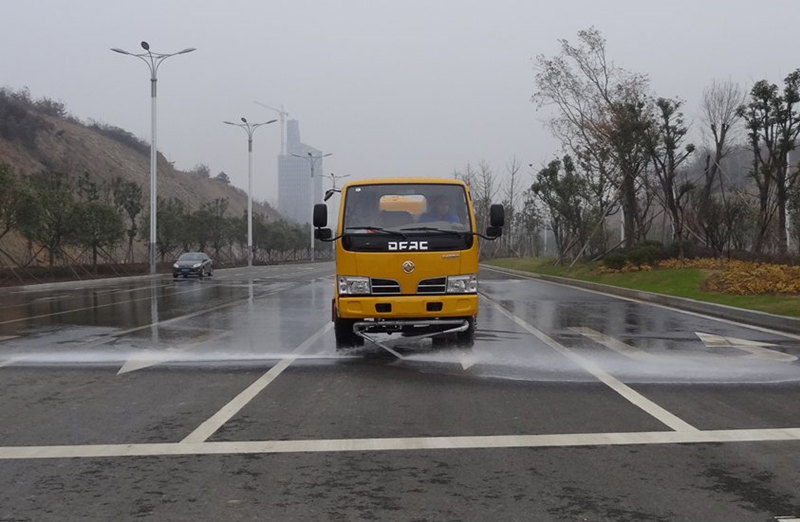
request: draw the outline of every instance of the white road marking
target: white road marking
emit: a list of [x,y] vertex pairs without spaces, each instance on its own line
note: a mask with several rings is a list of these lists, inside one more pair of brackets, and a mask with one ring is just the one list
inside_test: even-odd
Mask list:
[[797,356],[765,348],[767,346],[776,346],[776,344],[736,338],[732,337],[727,337],[700,332],[695,332],[707,348],[732,348],[746,352],[751,355],[745,357],[750,358],[783,362],[792,362],[797,360]]
[[684,431],[695,432],[699,430],[642,395],[609,374],[590,361],[564,346],[520,317],[507,310],[501,305],[482,293],[482,297],[503,314],[556,351],[576,363],[599,380],[611,388],[627,400],[669,427],[676,431]]
[[173,361],[180,358],[183,353],[184,348],[171,347],[164,350],[156,352],[152,351],[143,356],[134,354],[128,358],[118,371],[117,375],[124,374],[154,366],[166,362]]
[[[91,306],[71,309],[62,311],[23,317],[15,319],[0,321],[0,325],[10,324],[49,317],[102,308],[143,301],[150,300],[152,296],[145,297]],[[162,284],[155,286],[146,286],[123,290],[123,292],[128,292],[132,293],[157,288],[169,287],[173,282],[168,284]],[[204,287],[193,285],[191,289],[175,292],[171,295],[179,295],[199,291]],[[290,278],[299,275],[296,273],[291,273],[276,277],[282,279]],[[26,306],[28,304],[14,305],[18,307]],[[301,270],[309,270],[309,268],[304,268]],[[48,296],[46,299],[52,299]],[[286,283],[277,283],[280,284],[288,284]],[[78,290],[83,288],[75,288]]]
[[[0,321],[0,325],[10,324],[20,322],[67,314],[84,311],[97,309],[149,300],[153,297],[148,296],[146,297],[132,299],[103,304],[71,309],[55,312],[24,317],[5,321]],[[170,295],[178,295],[197,291],[201,288],[197,287],[186,291],[176,292]],[[140,287],[129,291],[134,292],[141,290],[146,290],[152,288],[160,288],[165,285],[154,287]]]
[[[719,356],[714,360],[713,364],[724,364],[733,363],[740,364],[742,359],[756,359],[777,362],[792,362],[798,359],[795,356],[772,350],[767,350],[761,346],[776,346],[769,343],[764,343],[695,332],[703,341],[707,347],[716,348],[735,348],[748,352],[749,356],[729,357]],[[675,355],[652,354],[622,342],[614,338],[586,327],[569,327],[570,330],[580,334],[596,342],[629,358],[652,363],[667,362],[675,359]],[[680,357],[681,360],[707,364],[713,355],[704,353],[702,356],[685,355]]]
[[593,341],[619,353],[629,358],[642,361],[657,361],[659,357],[627,344],[607,335],[586,327],[571,327],[568,329],[590,339]]
[[[155,327],[173,324],[188,319],[223,309],[243,304],[250,302],[250,296],[240,299],[180,316],[175,317],[161,321],[158,321],[121,331],[111,332],[100,337],[76,346],[76,348],[85,348],[97,346],[108,343],[116,339],[126,335]],[[288,289],[296,287],[291,283],[280,283],[276,289],[256,295],[255,298],[259,298],[279,293]]]
[[22,446],[0,447],[0,460],[158,456],[297,453],[443,450],[603,446],[688,444],[754,442],[800,441],[800,428],[711,430],[707,431],[674,431],[521,435],[426,437],[343,439],[244,441],[228,442],[199,442],[41,446]]
[[466,371],[477,363],[477,359],[473,351],[469,349],[465,350],[459,350],[459,361],[463,370]]
[[0,342],[12,339],[18,338],[20,336],[12,335],[7,335],[5,336],[0,336]]
[[563,283],[541,279],[534,274],[526,275],[511,272],[481,264],[481,268],[500,273],[537,281],[541,283],[569,288],[573,290],[586,292],[658,308],[731,325],[746,328],[752,330],[776,335],[797,340],[800,340],[800,335],[776,330],[764,327],[748,324],[695,312],[669,306],[627,297],[616,295],[601,291],[578,287]]
[[14,357],[4,360],[0,361],[0,368],[12,365],[17,362],[23,359],[23,357],[17,356],[18,357]]
[[333,328],[333,322],[328,322],[302,343],[288,357],[284,358],[212,416],[181,441],[181,444],[200,443],[206,440],[237,413],[266,387],[272,382],[291,364],[323,335]]
[[142,356],[135,354],[129,357],[116,374],[118,375],[123,374],[157,365],[162,363],[179,359],[191,348],[214,338],[218,338],[228,332],[211,332],[209,331],[191,339],[177,347],[170,347],[164,350],[156,352],[151,350]]

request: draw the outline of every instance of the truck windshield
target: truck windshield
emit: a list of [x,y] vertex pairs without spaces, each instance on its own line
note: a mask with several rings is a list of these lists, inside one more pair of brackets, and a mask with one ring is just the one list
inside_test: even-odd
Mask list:
[[344,247],[349,250],[368,251],[390,251],[399,234],[410,240],[425,238],[426,250],[453,250],[469,248],[473,242],[470,214],[464,189],[461,185],[438,184],[409,184],[395,184],[352,186],[347,189],[344,199],[345,210],[343,223]]

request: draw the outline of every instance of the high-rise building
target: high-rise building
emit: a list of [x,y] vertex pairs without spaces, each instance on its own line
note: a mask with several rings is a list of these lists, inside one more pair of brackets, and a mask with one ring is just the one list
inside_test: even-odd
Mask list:
[[[301,142],[300,137],[299,124],[298,120],[286,120],[286,154],[279,155],[278,164],[278,208],[281,214],[287,218],[298,223],[307,223],[311,222],[312,210],[309,199],[309,193],[312,189],[311,171],[309,161],[305,156],[310,152],[314,156],[322,155],[321,151]],[[314,177],[313,182],[314,202],[321,202],[322,195],[323,159],[319,158],[314,163]],[[298,154],[305,157],[296,157],[291,154]]]

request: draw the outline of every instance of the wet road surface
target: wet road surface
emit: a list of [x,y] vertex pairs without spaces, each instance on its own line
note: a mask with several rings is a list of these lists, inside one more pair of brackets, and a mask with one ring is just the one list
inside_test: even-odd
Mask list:
[[0,289],[0,521],[13,520],[591,520],[698,520],[753,521],[800,516],[800,337],[483,269],[481,276],[481,312],[473,348],[433,348],[430,341],[386,340],[403,358],[397,359],[374,345],[336,354],[330,320],[334,265],[322,263],[223,270],[202,281],[156,277],[121,282],[53,284],[33,289]]

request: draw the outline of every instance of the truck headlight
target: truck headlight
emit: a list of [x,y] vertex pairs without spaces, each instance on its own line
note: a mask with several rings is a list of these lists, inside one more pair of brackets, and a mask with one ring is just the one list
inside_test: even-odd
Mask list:
[[447,276],[447,284],[446,293],[477,293],[477,274],[466,274],[468,275]]
[[367,295],[371,293],[370,283],[369,278],[353,276],[338,276],[338,290],[340,295]]

